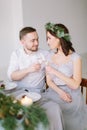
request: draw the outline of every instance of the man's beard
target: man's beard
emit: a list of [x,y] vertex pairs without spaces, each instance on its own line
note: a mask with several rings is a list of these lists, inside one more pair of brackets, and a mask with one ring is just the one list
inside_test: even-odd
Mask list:
[[33,52],[37,51],[38,50],[38,46],[36,47],[34,47],[30,50]]
[[33,46],[30,50],[30,48],[24,48],[24,50],[28,55],[30,52],[34,52],[38,51],[38,46],[33,47],[35,46]]

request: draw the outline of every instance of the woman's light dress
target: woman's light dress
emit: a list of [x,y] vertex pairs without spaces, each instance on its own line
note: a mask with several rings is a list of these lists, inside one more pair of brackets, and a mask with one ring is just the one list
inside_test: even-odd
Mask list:
[[[75,90],[70,88],[62,81],[57,77],[56,76],[51,74],[52,75],[50,75],[52,79],[55,84],[66,92],[67,92],[71,95],[72,99],[72,102],[70,103],[68,103],[61,99],[59,95],[54,90],[49,87],[46,93],[45,92],[45,97],[48,98],[48,99],[53,101],[58,104],[59,108],[58,107],[59,111],[59,114],[61,111],[64,122],[64,130],[86,130],[87,128],[87,107],[84,102],[80,89],[80,86],[79,88]],[[53,67],[57,70],[63,73],[67,76],[69,77],[73,76],[73,60],[74,62],[77,58],[81,57],[76,53],[71,54],[71,56],[69,62],[66,63],[58,66],[57,64],[53,64],[51,60],[53,58],[51,58],[53,54],[52,52],[48,57],[48,61],[52,67]],[[59,124],[60,125],[62,124],[62,120],[61,119],[61,123],[59,119],[58,125]],[[53,129],[56,130],[61,130],[59,129]],[[52,105],[51,107],[53,107]],[[55,111],[54,112],[55,114]]]

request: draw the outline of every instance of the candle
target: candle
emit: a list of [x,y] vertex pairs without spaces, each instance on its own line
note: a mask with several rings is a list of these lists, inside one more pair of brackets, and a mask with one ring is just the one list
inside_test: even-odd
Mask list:
[[32,105],[33,102],[32,99],[27,97],[28,96],[23,96],[21,99],[21,104],[25,106],[29,106]]

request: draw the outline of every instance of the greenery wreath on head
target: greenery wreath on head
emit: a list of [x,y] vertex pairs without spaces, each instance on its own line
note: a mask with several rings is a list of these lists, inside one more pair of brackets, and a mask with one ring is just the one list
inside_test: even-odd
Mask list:
[[70,37],[69,33],[65,33],[63,28],[55,25],[55,24],[49,22],[45,25],[45,29],[48,30],[49,30],[55,33],[58,38],[63,38],[67,41],[70,41],[71,37]]
[[21,105],[20,101],[16,100],[15,98],[11,96],[7,96],[0,92],[0,120],[1,124],[4,128],[6,130],[15,130],[17,127],[17,121],[21,119],[22,120],[21,125],[23,126],[24,130],[34,130],[36,126],[37,128],[38,124],[39,123],[41,122],[45,128],[48,124],[49,124],[47,116],[44,109],[40,107],[40,106],[36,104],[32,104],[32,105],[27,107],[22,105]]

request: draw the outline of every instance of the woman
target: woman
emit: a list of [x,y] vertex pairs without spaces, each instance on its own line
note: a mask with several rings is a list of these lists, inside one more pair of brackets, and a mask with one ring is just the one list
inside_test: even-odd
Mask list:
[[[47,81],[47,83],[49,87],[45,96],[58,104],[62,113],[64,120],[65,130],[84,130],[87,126],[85,125],[87,120],[87,110],[86,106],[83,101],[82,95],[80,91],[80,86],[82,74],[82,66],[81,59],[80,55],[75,52],[75,49],[74,49],[70,40],[70,37],[68,29],[63,24],[59,24],[47,23],[45,27],[46,29],[46,34],[48,46],[49,46],[51,50],[54,50],[49,54],[48,59],[48,66],[47,64],[46,69],[47,77],[46,75]],[[53,51],[56,50],[56,52]]]

